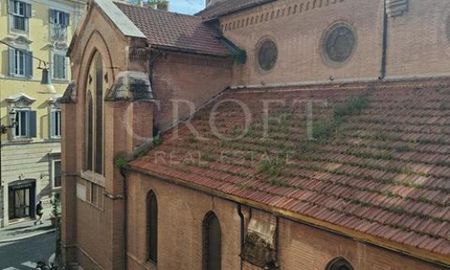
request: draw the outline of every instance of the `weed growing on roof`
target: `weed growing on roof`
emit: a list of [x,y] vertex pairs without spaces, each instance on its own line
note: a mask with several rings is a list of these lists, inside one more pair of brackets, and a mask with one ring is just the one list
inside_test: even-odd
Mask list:
[[186,139],[188,143],[189,143],[193,144],[198,142],[198,139],[192,134],[190,134]]
[[444,101],[446,100],[442,101],[439,107],[440,110],[443,111],[450,110],[450,102],[448,101]]
[[335,136],[343,122],[345,117],[351,116],[360,115],[363,110],[367,108],[369,104],[368,96],[367,92],[358,96],[349,98],[347,101],[342,104],[337,104],[334,109],[333,115],[331,119],[322,119],[317,121],[313,123],[312,131],[313,137],[316,141],[322,142],[327,140],[333,136]]
[[257,172],[259,173],[263,173],[269,176],[278,176],[280,175],[282,170],[285,166],[286,164],[286,160],[282,158],[278,157],[271,157],[269,156],[259,161],[257,168]]
[[206,150],[208,151],[203,152],[201,156],[201,158],[205,161],[210,162],[215,161],[215,160],[214,156],[209,152],[211,151]]
[[409,152],[415,150],[410,145],[406,144],[404,144],[394,147],[394,149],[395,151],[400,153]]
[[290,187],[290,186],[287,182],[286,180],[275,177],[274,178],[270,178],[268,181],[272,186],[283,187]]

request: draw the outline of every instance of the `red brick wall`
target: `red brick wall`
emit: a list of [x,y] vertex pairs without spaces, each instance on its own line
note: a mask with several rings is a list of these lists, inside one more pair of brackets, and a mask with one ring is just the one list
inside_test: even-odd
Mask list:
[[[223,18],[221,24],[225,36],[247,51],[248,56],[247,63],[243,66],[235,66],[233,85],[251,85],[297,83],[321,81],[329,81],[330,76],[334,77],[336,81],[347,80],[375,79],[380,76],[382,49],[382,29],[383,1],[365,0],[299,0],[291,1],[283,0],[264,5]],[[337,21],[346,21],[356,29],[357,41],[356,49],[348,62],[342,66],[337,68],[326,65],[321,54],[321,41],[325,31]],[[265,36],[270,36],[276,41],[278,48],[278,60],[273,70],[265,73],[258,70],[256,58],[256,47],[259,40]],[[256,18],[268,14],[269,20],[251,24],[252,17],[255,22]],[[303,11],[299,12],[301,4]]]
[[[161,129],[165,130],[173,125],[174,120],[173,108],[171,100],[175,99],[191,101],[196,106],[200,106],[231,85],[231,69],[232,63],[230,59],[174,53],[170,53],[162,56],[155,61],[152,78],[152,84],[155,97],[160,103],[161,110],[158,116]],[[185,104],[181,103],[179,110],[181,119],[185,118],[192,113]]]
[[[62,145],[64,150],[63,159],[63,170],[65,174],[63,184],[63,220],[62,237],[63,245],[68,247],[64,250],[66,263],[78,263],[85,269],[124,269],[125,265],[123,178],[114,163],[114,159],[118,153],[130,153],[137,144],[132,135],[128,133],[125,127],[128,103],[124,102],[105,102],[104,107],[104,160],[105,176],[95,178],[83,173],[85,156],[85,102],[87,79],[87,73],[93,55],[96,51],[101,54],[104,66],[108,76],[104,77],[104,90],[109,89],[120,71],[128,70],[130,64],[134,71],[146,72],[147,64],[129,62],[126,46],[134,45],[136,41],[125,38],[97,8],[93,8],[89,13],[82,32],[75,43],[71,53],[72,71],[77,84],[77,95],[75,104],[68,104],[64,112],[69,114],[64,116]],[[100,187],[99,199],[105,202],[100,208],[77,198],[76,182],[94,183]],[[133,118],[132,113],[149,106],[141,105],[130,108],[132,123],[139,122],[140,132],[147,132],[152,129],[152,122],[148,120],[149,116],[142,114],[143,122]],[[122,67],[119,69],[113,69],[109,67]],[[148,115],[152,116],[152,110]]]
[[350,238],[344,237],[285,219],[280,219],[279,226],[280,224],[279,233],[280,238],[279,247],[279,257],[282,270],[300,269],[311,270],[324,270],[329,262],[337,257],[344,257],[353,265],[354,269],[369,270],[444,270],[444,268],[437,267],[409,257],[370,245],[358,242]]
[[450,2],[447,0],[409,0],[409,8],[405,15],[389,19],[387,71],[388,77],[434,76],[439,75],[450,75],[450,22],[448,19],[450,15]]
[[148,250],[146,246],[146,197],[149,191],[155,192],[158,202],[158,258],[157,269],[162,270],[187,269],[202,269],[202,223],[205,216],[209,211],[213,211],[219,219],[222,232],[222,269],[240,269],[240,219],[237,209],[237,204],[190,189],[170,184],[152,177],[131,173],[128,178],[129,189],[128,198],[128,270],[147,269],[151,264],[146,262]]

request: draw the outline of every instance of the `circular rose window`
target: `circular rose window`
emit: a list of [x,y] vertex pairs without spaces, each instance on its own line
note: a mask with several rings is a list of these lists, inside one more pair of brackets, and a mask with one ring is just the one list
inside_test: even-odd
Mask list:
[[327,32],[323,41],[323,52],[327,60],[336,63],[342,63],[348,60],[352,54],[354,50],[356,42],[356,37],[354,32],[352,28],[345,24],[340,23],[331,27]]
[[262,41],[259,46],[257,52],[257,57],[259,66],[262,70],[267,71],[271,70],[274,67],[277,60],[278,55],[278,51],[276,45],[273,40],[267,39],[263,41]]

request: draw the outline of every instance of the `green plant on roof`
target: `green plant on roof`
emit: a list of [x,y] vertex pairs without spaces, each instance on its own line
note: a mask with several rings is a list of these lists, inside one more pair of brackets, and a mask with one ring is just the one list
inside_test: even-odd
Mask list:
[[186,139],[188,143],[189,143],[193,144],[198,142],[198,139],[192,134],[190,134]]
[[315,141],[322,142],[326,141],[329,139],[336,136],[340,127],[344,121],[345,117],[360,115],[364,109],[366,109],[369,105],[368,92],[361,94],[361,95],[349,98],[345,103],[335,105],[332,118],[321,119],[313,123],[312,130],[313,137]]
[[274,157],[267,156],[267,157],[260,160],[258,164],[257,169],[258,173],[263,173],[269,176],[278,176],[280,175],[282,170],[285,166],[287,161],[283,158],[278,156]]

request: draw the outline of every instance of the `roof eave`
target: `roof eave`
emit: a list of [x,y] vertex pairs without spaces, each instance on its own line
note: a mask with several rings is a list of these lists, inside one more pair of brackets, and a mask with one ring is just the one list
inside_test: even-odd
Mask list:
[[232,56],[230,54],[226,54],[212,53],[199,50],[192,49],[186,48],[177,47],[162,45],[156,45],[154,44],[150,46],[152,50],[161,50],[175,52],[185,53],[201,55],[218,57],[225,58]]

